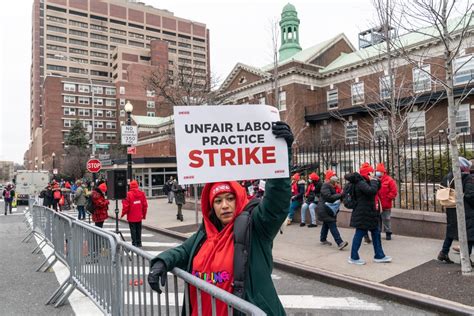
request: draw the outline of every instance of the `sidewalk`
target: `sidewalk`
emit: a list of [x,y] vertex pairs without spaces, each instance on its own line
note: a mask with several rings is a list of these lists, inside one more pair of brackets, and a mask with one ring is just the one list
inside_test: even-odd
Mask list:
[[[461,277],[460,266],[456,264],[450,265],[439,263],[435,260],[442,244],[442,240],[409,237],[394,235],[391,241],[382,240],[384,252],[393,257],[393,262],[388,264],[380,264],[372,262],[373,254],[372,244],[368,245],[362,244],[359,254],[368,263],[363,266],[355,266],[347,263],[350,251],[354,229],[339,228],[343,240],[348,241],[350,246],[341,251],[337,249],[331,235],[327,239],[332,242],[333,246],[322,246],[319,242],[320,225],[315,228],[300,227],[298,222],[284,228],[284,232],[276,237],[273,249],[274,259],[327,271],[360,279],[394,286],[450,300],[456,301],[469,306],[474,306],[473,287],[473,277]],[[184,218],[183,222],[176,220],[177,205],[169,204],[166,199],[149,200],[149,208],[147,218],[143,223],[146,227],[161,229],[166,229],[185,234],[189,236],[196,231],[195,210],[183,209]],[[459,255],[450,253],[450,257],[454,262],[459,262]],[[112,202],[109,214],[114,217],[115,202]],[[203,220],[199,209],[199,224]],[[121,212],[121,203],[118,204]]]

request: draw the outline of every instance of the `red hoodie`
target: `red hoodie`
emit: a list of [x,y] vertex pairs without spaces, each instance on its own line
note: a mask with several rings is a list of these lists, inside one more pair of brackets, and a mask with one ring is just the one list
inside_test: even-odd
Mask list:
[[[209,217],[213,211],[209,200],[210,190],[214,183],[207,183],[204,188],[201,196],[202,206],[202,211],[207,238],[194,258],[192,265],[192,274],[230,293],[234,292],[232,285],[234,279],[233,274],[234,240],[233,232],[234,220],[227,224],[221,232],[214,226]],[[234,219],[241,213],[248,201],[246,191],[238,182],[233,181],[228,183],[234,191],[236,198],[236,203]],[[209,294],[201,292],[202,308],[202,315],[212,315],[212,311],[211,298]],[[190,285],[190,295],[192,307],[192,315],[198,314],[196,289]],[[216,315],[227,315],[227,305],[216,299]]]
[[130,185],[131,188],[127,195],[126,199],[122,200],[122,204],[123,206],[121,216],[122,218],[126,213],[128,222],[140,222],[146,218],[147,211],[148,205],[145,194],[138,189],[138,185],[133,185],[137,181],[132,181]]

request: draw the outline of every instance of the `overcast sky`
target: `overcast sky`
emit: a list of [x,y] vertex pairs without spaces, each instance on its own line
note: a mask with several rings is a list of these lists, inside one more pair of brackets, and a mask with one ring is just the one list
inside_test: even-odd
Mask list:
[[[271,48],[270,21],[279,18],[283,7],[288,1],[278,0],[241,0],[237,1],[211,0],[206,1],[192,0],[142,0],[147,4],[173,12],[176,16],[205,23],[210,31],[211,52],[210,50],[211,72],[222,80],[227,76],[237,62],[258,66],[262,66],[271,63]],[[2,3],[3,7],[0,13],[0,77],[0,160],[12,160],[19,163],[23,163],[23,155],[29,144],[30,67],[31,61],[31,18],[32,0],[19,0]],[[300,21],[300,44],[303,49],[309,47],[343,32],[357,48],[357,33],[371,27],[376,19],[371,0],[292,0],[291,3],[296,7]]]

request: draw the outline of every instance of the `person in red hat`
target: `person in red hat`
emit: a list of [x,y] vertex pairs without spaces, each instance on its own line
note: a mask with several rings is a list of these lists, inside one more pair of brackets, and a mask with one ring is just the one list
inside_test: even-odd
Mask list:
[[358,253],[364,236],[370,231],[373,239],[374,257],[374,262],[379,263],[386,263],[391,262],[392,258],[390,256],[386,256],[383,250],[382,245],[379,226],[379,215],[375,203],[375,198],[380,186],[380,182],[375,176],[373,167],[368,163],[363,163],[360,168],[358,173],[356,172],[345,177],[348,181],[354,184],[354,197],[356,203],[351,216],[350,225],[356,229],[352,242],[351,255],[348,260],[349,264],[363,265],[367,262],[360,258]]
[[328,234],[330,231],[337,245],[339,250],[343,250],[348,245],[348,241],[343,241],[337,227],[337,216],[341,198],[342,196],[342,191],[339,183],[339,179],[333,170],[327,170],[325,173],[325,181],[322,185],[320,192],[320,198],[316,209],[318,221],[323,222],[320,234],[320,241],[321,245],[333,246],[327,239]]
[[132,240],[132,245],[138,247],[142,247],[141,237],[142,229],[142,220],[146,219],[146,217],[148,206],[147,200],[145,194],[139,188],[138,182],[135,180],[130,181],[130,190],[128,191],[126,199],[122,200],[122,209],[121,218],[127,215],[127,220],[129,224],[130,231]]
[[322,184],[319,180],[319,176],[314,172],[309,175],[308,184],[305,194],[305,201],[301,208],[301,227],[305,226],[306,216],[306,212],[309,207],[311,222],[308,226],[308,228],[317,227],[316,218],[316,214],[315,212],[320,194]]
[[303,202],[303,198],[305,191],[305,183],[304,179],[301,179],[301,177],[299,173],[295,173],[292,177],[291,190],[292,195],[291,198],[291,203],[289,208],[287,221],[286,225],[291,225],[295,212],[297,208],[301,207],[301,206]]
[[[161,293],[160,285],[165,286],[167,279],[167,272],[176,267],[182,268],[196,276],[259,307],[268,315],[286,315],[273,284],[271,276],[273,266],[272,247],[274,240],[287,216],[291,194],[289,177],[269,179],[265,182],[265,193],[262,199],[254,199],[249,201],[244,187],[235,181],[230,181],[206,184],[202,192],[201,201],[203,224],[198,231],[178,247],[163,252],[152,260],[148,281],[152,289]],[[229,306],[216,299],[214,314],[210,294],[200,292],[202,315],[227,315]],[[242,252],[242,241],[238,242],[244,235],[234,228],[243,230],[241,225],[235,225],[245,208],[251,208],[250,221],[245,218],[247,232],[251,232],[249,239],[249,251]],[[282,122],[275,122],[272,128],[273,134],[278,138],[284,138],[290,150],[293,140],[293,135],[288,125]],[[197,288],[189,287],[189,299],[184,299],[192,315],[199,315]],[[239,264],[246,259],[245,265]],[[244,266],[246,271],[241,273]]]
[[107,190],[107,186],[104,182],[94,189],[91,194],[92,202],[94,207],[94,211],[92,215],[92,219],[97,227],[102,228],[105,220],[108,218],[108,209],[109,201],[106,199],[105,194]]
[[[392,201],[397,197],[398,191],[396,183],[394,179],[387,174],[385,167],[383,163],[379,163],[376,167],[376,171],[375,175],[380,181],[381,186],[377,194],[376,199],[377,205],[381,215],[381,222],[384,230],[386,234],[386,240],[391,240],[392,233],[391,224],[391,215]],[[382,233],[382,227],[381,230]]]

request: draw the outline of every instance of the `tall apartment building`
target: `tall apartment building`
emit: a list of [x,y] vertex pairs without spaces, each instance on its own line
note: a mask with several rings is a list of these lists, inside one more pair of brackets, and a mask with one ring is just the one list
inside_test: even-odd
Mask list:
[[[209,32],[205,24],[177,17],[171,12],[133,1],[121,0],[34,0],[33,7],[30,124],[31,143],[25,155],[25,166],[31,167],[29,163],[35,157],[42,157],[48,167],[51,163],[51,156],[53,151],[58,158],[71,120],[80,119],[85,127],[92,124],[92,115],[96,114],[94,121],[116,121],[114,129],[110,128],[105,134],[97,133],[96,142],[104,145],[117,143],[120,139],[111,135],[119,132],[120,122],[126,118],[122,109],[127,99],[134,104],[134,113],[139,115],[158,116],[168,116],[171,109],[160,103],[160,98],[151,91],[146,91],[143,76],[158,67],[167,67],[171,72],[176,71],[183,65],[197,69],[208,78],[210,73],[209,50]],[[93,97],[92,92],[102,90],[104,95],[99,93]],[[55,100],[51,104],[47,105],[47,100]],[[97,106],[99,110],[93,111],[92,106]],[[51,84],[44,83],[51,78]]]

